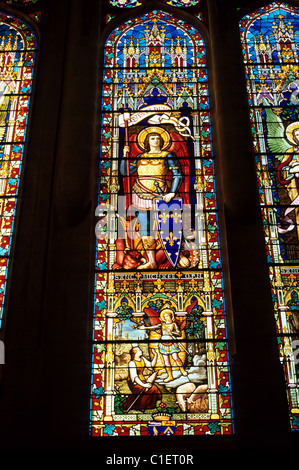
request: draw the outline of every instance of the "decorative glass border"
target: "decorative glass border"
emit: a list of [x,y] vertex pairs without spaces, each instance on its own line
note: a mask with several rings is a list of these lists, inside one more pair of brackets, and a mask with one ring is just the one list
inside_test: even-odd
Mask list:
[[16,210],[19,193],[20,182],[29,111],[29,106],[31,95],[33,71],[36,53],[36,37],[32,30],[20,20],[4,13],[0,13],[0,66],[1,80],[0,84],[1,116],[0,173],[0,215],[1,219],[0,238],[0,326],[2,326],[3,314],[7,284],[8,268],[11,252]]
[[[106,41],[103,83],[101,152],[99,180],[96,273],[95,278],[94,343],[90,427],[92,436],[211,435],[231,435],[233,431],[229,358],[218,227],[214,174],[214,159],[212,150],[205,48],[202,37],[192,26],[157,10],[123,23],[112,32]],[[184,166],[185,183],[178,201],[190,198],[191,206],[200,210],[190,218],[197,221],[197,244],[185,246],[184,256],[179,264],[174,260],[166,237],[155,241],[155,247],[151,249],[151,243],[130,247],[128,238],[127,214],[123,215],[120,201],[126,201],[134,184],[126,184],[127,177],[120,174],[126,143],[132,153],[136,143],[145,144],[144,138],[154,121],[156,133],[176,143],[176,153],[185,148],[180,160],[171,167],[173,181]],[[147,321],[153,326],[155,321],[165,327],[165,308],[172,319],[170,328],[177,331],[179,341],[169,347],[179,353],[179,358],[172,365],[172,381],[166,363],[162,363],[163,349],[155,328],[147,334]],[[134,371],[138,354],[142,354],[142,369],[146,365],[154,370],[154,385],[151,389],[152,398],[144,389],[140,397],[133,385],[133,397],[126,382]],[[203,376],[190,384],[199,396],[196,405],[184,404],[183,391],[174,380],[178,379],[184,388],[195,370]],[[156,159],[145,166],[158,165],[148,173],[163,180],[165,165],[161,160],[165,158],[169,167],[170,157],[160,150]],[[152,265],[144,269],[138,256],[139,251],[149,258],[150,250],[154,251],[154,263],[161,262],[159,270]],[[157,243],[163,244],[162,252],[168,252],[168,260],[158,261]],[[172,237],[168,237],[174,244],[180,230]],[[123,240],[119,235],[119,230],[125,227]],[[150,184],[146,177],[143,181],[145,185]]]

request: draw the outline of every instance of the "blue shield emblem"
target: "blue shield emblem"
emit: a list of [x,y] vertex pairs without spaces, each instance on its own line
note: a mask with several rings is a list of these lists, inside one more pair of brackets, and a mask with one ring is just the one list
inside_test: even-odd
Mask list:
[[156,436],[160,434],[162,429],[161,422],[153,421],[148,423],[148,429],[150,434],[154,436]]
[[168,203],[164,202],[163,199],[156,198],[154,201],[155,213],[156,221],[160,240],[167,257],[174,268],[176,267],[179,258],[182,241],[183,223],[183,202],[182,198],[175,198]]
[[175,422],[176,421],[164,421],[162,425],[162,433],[165,435],[173,435],[175,432],[176,427]]

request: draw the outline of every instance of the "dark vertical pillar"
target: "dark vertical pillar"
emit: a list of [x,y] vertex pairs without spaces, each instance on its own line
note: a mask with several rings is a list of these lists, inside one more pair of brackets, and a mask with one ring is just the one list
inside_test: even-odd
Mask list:
[[220,211],[226,230],[226,252],[224,256],[224,264],[231,296],[230,301],[233,325],[235,334],[235,348],[233,352],[232,372],[236,441],[241,448],[265,449],[281,449],[286,447],[289,426],[285,387],[282,368],[279,361],[273,310],[260,209],[259,205],[248,108],[235,0],[209,0],[207,3],[211,45],[212,92],[215,100],[214,113],[215,132],[214,139],[216,158],[216,177],[222,193],[223,201],[220,205]]
[[54,436],[64,449],[70,441],[78,441],[88,437],[90,367],[91,355],[89,329],[93,311],[93,281],[95,220],[94,209],[96,181],[96,149],[95,144],[98,79],[98,63],[100,16],[100,2],[81,0],[71,0],[69,4],[69,16],[67,40],[65,44],[65,59],[61,98],[61,109],[57,134],[56,162],[53,183],[53,200],[50,216],[50,230],[45,288],[44,322],[41,332],[45,354],[43,382],[46,392],[46,400],[49,411],[50,437]]

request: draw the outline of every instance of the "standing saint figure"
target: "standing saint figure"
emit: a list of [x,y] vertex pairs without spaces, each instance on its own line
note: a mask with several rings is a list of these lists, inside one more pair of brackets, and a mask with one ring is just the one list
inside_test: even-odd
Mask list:
[[[125,145],[122,160],[120,164],[120,173],[130,181],[127,187],[131,197],[131,204],[138,218],[139,224],[139,232],[146,257],[137,269],[158,269],[158,263],[156,257],[156,240],[153,234],[154,221],[152,217],[153,211],[153,198],[161,198],[165,203],[169,203],[177,194],[180,190],[184,193],[184,198],[188,197],[189,177],[185,178],[184,173],[189,176],[189,171],[183,171],[183,167],[188,168],[186,144],[183,138],[176,134],[176,140],[172,142],[173,132],[171,135],[164,129],[157,127],[149,127],[142,130],[138,135],[134,134],[130,139],[130,145]],[[176,154],[180,153],[180,159]]]
[[157,360],[157,354],[155,353],[152,361],[150,361],[144,357],[141,348],[137,345],[132,345],[132,348],[130,352],[131,356],[131,360],[129,363],[129,371],[128,384],[132,393],[123,404],[123,410],[128,411],[132,408],[136,410],[155,409],[158,400],[161,400],[162,394],[158,387],[149,379],[146,380],[144,376],[144,368],[154,368]]

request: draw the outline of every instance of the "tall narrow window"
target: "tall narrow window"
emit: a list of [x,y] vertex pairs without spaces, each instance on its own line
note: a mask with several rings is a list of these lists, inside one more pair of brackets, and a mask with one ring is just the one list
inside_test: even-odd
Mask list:
[[31,29],[24,23],[12,16],[0,12],[0,104],[1,108],[0,119],[0,215],[1,228],[0,233],[0,327],[2,321],[7,279],[8,267],[11,251],[12,240],[16,209],[19,192],[20,179],[27,123],[33,71],[36,49],[36,39]]
[[98,436],[195,435],[230,435],[233,431],[229,361],[215,190],[205,47],[202,36],[189,24],[157,10],[125,22],[110,34],[105,44],[105,63],[102,90],[102,127],[98,209],[96,274],[95,281],[94,344],[91,407],[91,435]]
[[299,55],[299,9],[279,2],[275,2],[243,18],[240,24],[250,108],[255,156],[260,198],[273,299],[274,310],[280,358],[284,369],[290,413],[291,426],[293,430],[299,430],[299,363],[298,358],[299,344],[298,340],[299,330],[299,200],[298,192],[299,162]]

